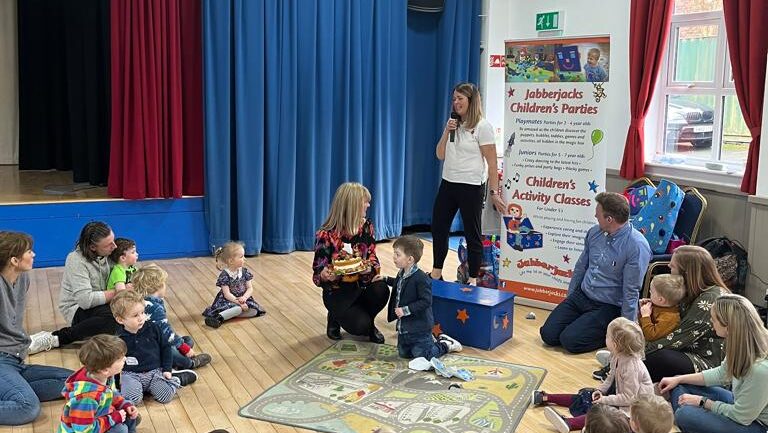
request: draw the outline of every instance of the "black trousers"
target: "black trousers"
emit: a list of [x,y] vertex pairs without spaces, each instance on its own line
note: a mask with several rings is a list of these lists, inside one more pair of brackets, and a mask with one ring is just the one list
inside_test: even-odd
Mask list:
[[58,336],[60,346],[87,339],[98,334],[105,334],[114,335],[115,333],[117,324],[110,309],[109,304],[105,304],[86,309],[78,308],[73,318],[71,326],[63,328],[53,332],[53,335]]
[[644,362],[649,372],[651,378],[654,383],[659,381],[664,377],[670,377],[678,375],[695,373],[695,369],[693,364],[689,357],[683,353],[679,351],[668,349],[662,349],[646,355]]
[[373,330],[375,317],[386,306],[389,296],[389,288],[382,280],[364,285],[357,283],[340,283],[340,287],[335,289],[323,288],[323,302],[330,315],[332,320],[337,321],[345,331],[353,335],[369,336]]
[[451,224],[457,211],[460,211],[467,243],[469,276],[473,278],[477,277],[482,259],[482,243],[481,222],[485,191],[485,185],[475,185],[449,182],[442,179],[434,204],[431,229],[433,240],[433,268],[442,269],[448,250],[448,243]]

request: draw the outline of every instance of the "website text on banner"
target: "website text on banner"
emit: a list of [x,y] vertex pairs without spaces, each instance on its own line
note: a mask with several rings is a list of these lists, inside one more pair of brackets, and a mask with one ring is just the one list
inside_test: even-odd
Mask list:
[[595,196],[605,189],[605,145],[608,137],[618,137],[623,131],[612,130],[604,114],[611,110],[609,79],[610,71],[610,41],[608,36],[527,41],[506,41],[505,108],[504,134],[505,140],[503,193],[508,206],[503,216],[503,239],[500,257],[500,288],[514,292],[518,300],[549,307],[562,301],[566,295],[574,266],[583,248],[584,237],[588,229],[595,224]]

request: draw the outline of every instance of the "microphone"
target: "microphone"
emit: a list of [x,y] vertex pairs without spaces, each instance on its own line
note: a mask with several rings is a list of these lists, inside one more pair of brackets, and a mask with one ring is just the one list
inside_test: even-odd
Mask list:
[[[461,116],[457,113],[458,112],[452,111],[449,118],[457,120],[457,122],[461,122]],[[450,142],[455,142],[455,130],[451,130],[450,133]]]

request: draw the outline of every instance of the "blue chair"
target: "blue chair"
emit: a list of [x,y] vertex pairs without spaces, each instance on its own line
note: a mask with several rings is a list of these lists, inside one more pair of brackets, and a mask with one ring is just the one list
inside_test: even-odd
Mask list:
[[[685,195],[681,205],[677,220],[673,231],[677,238],[684,240],[687,245],[695,245],[696,240],[707,205],[706,199],[695,187],[688,187],[684,189]],[[649,266],[644,279],[642,297],[649,297],[650,282],[654,275],[670,273],[669,264],[671,258],[671,254],[659,254],[652,256]]]

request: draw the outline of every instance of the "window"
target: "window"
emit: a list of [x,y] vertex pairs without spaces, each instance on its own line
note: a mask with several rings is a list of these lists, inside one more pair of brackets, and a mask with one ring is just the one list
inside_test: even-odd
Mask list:
[[659,104],[660,132],[655,161],[672,165],[684,164],[738,172],[744,171],[751,136],[744,122],[734,87],[727,47],[722,6],[723,0],[676,0],[671,26],[667,55],[660,77],[661,91],[656,99]]

